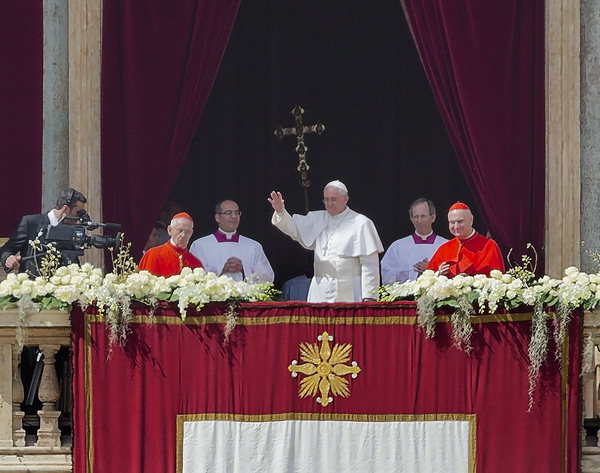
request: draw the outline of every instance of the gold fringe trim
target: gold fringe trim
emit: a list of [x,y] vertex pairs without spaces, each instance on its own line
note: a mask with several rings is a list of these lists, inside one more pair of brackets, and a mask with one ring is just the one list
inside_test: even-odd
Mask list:
[[[332,317],[302,316],[290,314],[282,316],[252,317],[238,317],[236,325],[251,326],[293,324],[334,325],[417,325],[417,316],[368,316]],[[227,315],[205,316],[188,316],[184,321],[179,317],[154,316],[146,315],[136,315],[131,318],[129,324],[150,324],[179,325],[196,325],[225,324],[227,320]],[[470,320],[474,323],[495,323],[528,321],[532,320],[532,313],[513,313],[511,314],[489,314],[472,316]],[[104,323],[107,319],[102,315],[88,315],[91,323]],[[446,323],[450,321],[450,315],[436,316],[436,322]]]

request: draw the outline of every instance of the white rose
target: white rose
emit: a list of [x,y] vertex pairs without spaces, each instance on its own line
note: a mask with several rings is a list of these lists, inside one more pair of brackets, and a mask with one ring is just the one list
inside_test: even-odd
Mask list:
[[577,275],[578,272],[579,274],[579,269],[576,267],[572,266],[565,269],[565,274],[568,276]]

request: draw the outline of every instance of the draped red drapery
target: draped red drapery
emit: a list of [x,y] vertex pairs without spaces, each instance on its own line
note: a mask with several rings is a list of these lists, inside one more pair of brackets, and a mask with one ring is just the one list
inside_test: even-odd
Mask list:
[[43,20],[43,2],[0,2],[0,55],[2,67],[0,67],[0,156],[2,160],[2,184],[0,188],[0,199],[4,204],[2,218],[0,222],[0,237],[8,237],[17,225],[23,215],[37,213],[45,209],[41,209],[42,155]]
[[[224,339],[227,305],[208,305],[200,312],[189,311],[184,323],[174,307],[160,307],[149,317],[150,308],[135,307],[126,344],[110,344],[107,320],[92,307],[84,314],[76,308],[73,313],[75,472],[109,471],[130,472],[175,472],[182,441],[177,434],[177,416],[203,413],[247,416],[297,414],[345,415],[471,415],[476,417],[474,460],[474,472],[577,472],[579,464],[581,333],[582,312],[576,311],[569,326],[568,347],[562,368],[551,352],[542,370],[535,393],[533,409],[528,413],[528,346],[531,334],[531,313],[473,317],[472,351],[468,353],[453,347],[450,321],[438,321],[435,338],[429,340],[417,325],[414,303],[326,304],[254,303],[237,306],[237,324],[226,343]],[[349,397],[337,397],[325,408],[313,398],[298,397],[298,380],[291,376],[287,366],[299,357],[300,344],[314,343],[326,331],[336,343],[352,345],[351,358],[362,370],[356,379],[349,379]]]
[[538,272],[543,273],[543,256],[545,196],[544,115],[544,2],[523,2],[518,0],[483,2],[472,0],[457,2],[441,0],[401,0],[410,27],[426,73],[463,171],[472,189],[492,236],[499,244],[505,254],[513,247],[518,255],[523,253],[528,242],[533,244],[539,255]]
[[124,231],[133,244],[134,254],[139,255],[144,242],[175,180],[188,149],[212,86],[239,7],[239,0],[183,0],[174,4],[167,2],[123,2],[115,0],[104,0],[103,23],[101,125],[103,212],[105,220],[122,223]]

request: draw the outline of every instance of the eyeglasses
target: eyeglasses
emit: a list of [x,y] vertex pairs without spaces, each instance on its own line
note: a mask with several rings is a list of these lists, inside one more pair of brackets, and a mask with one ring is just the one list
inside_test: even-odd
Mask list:
[[236,211],[231,210],[227,210],[227,211],[218,212],[218,214],[223,215],[227,215],[225,216],[230,217],[234,215],[236,216],[240,216],[242,215],[242,211],[240,210],[234,210]]
[[327,203],[331,202],[333,203],[337,202],[340,198],[336,197],[333,197],[329,198],[323,198],[322,201],[323,203]]

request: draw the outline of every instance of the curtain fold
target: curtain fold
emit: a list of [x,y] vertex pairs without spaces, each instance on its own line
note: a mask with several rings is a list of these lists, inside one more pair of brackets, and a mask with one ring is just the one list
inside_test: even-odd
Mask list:
[[42,169],[42,136],[43,40],[43,13],[42,2],[2,2],[0,8],[0,56],[2,64],[0,71],[0,149],[3,177],[0,189],[0,199],[4,204],[2,219],[0,221],[0,237],[8,237],[17,225],[23,215],[37,213],[46,209],[41,209]]
[[103,18],[101,133],[103,206],[104,220],[122,223],[127,239],[132,242],[134,255],[138,256],[180,169],[201,116],[221,61],[239,6],[239,0],[188,0],[177,2],[176,6],[167,2],[120,2],[116,0],[105,0]]
[[543,272],[544,257],[543,252],[545,203],[544,108],[544,2],[521,2],[516,0],[487,2],[474,1],[450,2],[439,0],[401,0],[402,5],[426,73],[463,171],[477,200],[492,237],[497,241],[505,254],[513,247],[517,255],[524,254],[527,243],[533,244],[538,254],[538,272]]

